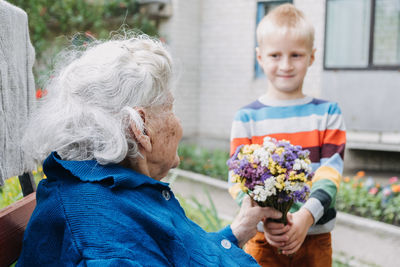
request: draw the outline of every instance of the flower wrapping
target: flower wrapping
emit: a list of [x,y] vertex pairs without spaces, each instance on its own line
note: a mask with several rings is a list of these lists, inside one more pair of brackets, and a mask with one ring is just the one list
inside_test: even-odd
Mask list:
[[309,157],[310,152],[307,150],[303,150],[301,146],[294,146],[288,141],[284,140],[278,141],[275,138],[265,137],[262,145],[255,144],[239,146],[234,154],[227,162],[231,175],[231,182],[240,183],[242,191],[246,193],[259,205],[263,207],[272,207],[282,212],[282,218],[274,221],[281,222],[287,225],[287,213],[294,202],[305,202],[309,196],[310,190],[309,184],[313,174]]

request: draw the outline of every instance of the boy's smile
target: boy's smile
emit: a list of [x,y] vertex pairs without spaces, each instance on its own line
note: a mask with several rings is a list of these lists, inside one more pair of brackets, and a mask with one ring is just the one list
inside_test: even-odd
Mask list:
[[298,38],[289,32],[284,34],[279,33],[271,34],[257,50],[257,58],[259,63],[267,77],[268,81],[268,94],[275,98],[282,99],[293,99],[303,97],[302,88],[303,81],[309,66],[313,63],[314,59],[315,49],[312,49],[308,43],[300,38]]

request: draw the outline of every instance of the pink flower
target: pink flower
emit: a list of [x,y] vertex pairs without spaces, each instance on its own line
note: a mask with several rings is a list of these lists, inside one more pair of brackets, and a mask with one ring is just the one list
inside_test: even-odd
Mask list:
[[396,183],[398,181],[398,177],[394,176],[390,178],[389,181],[390,184]]
[[378,189],[379,188],[374,187],[369,190],[369,194],[375,195],[376,193],[377,195]]
[[391,189],[386,187],[385,189],[384,187],[383,193],[385,197],[386,195],[386,197],[391,195],[392,192]]

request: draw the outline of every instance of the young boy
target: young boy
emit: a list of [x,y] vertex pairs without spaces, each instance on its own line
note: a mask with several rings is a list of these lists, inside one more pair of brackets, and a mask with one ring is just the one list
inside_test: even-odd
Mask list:
[[[231,141],[231,155],[240,144],[262,144],[264,136],[269,136],[279,140],[284,139],[309,150],[313,168],[315,172],[310,197],[305,204],[295,203],[291,210],[290,223],[286,226],[271,222],[259,225],[259,231],[254,238],[247,243],[245,249],[263,266],[332,266],[331,231],[334,227],[336,214],[334,204],[342,173],[345,142],[345,129],[340,109],[336,103],[316,99],[303,94],[302,86],[308,67],[312,65],[315,56],[314,41],[314,28],[305,18],[303,13],[290,4],[284,4],[271,11],[260,23],[257,29],[257,40],[259,45],[256,49],[257,59],[268,79],[268,92],[257,100],[238,111],[232,124]],[[239,204],[244,194],[237,183],[230,188],[231,194]]]

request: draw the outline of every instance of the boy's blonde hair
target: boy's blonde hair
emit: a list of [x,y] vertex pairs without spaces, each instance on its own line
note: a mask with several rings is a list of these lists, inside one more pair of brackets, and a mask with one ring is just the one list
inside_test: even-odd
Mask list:
[[314,28],[309,22],[304,15],[304,13],[291,4],[284,4],[275,8],[264,17],[260,22],[257,28],[257,37],[258,45],[260,46],[267,41],[270,34],[280,34],[284,35],[288,33],[295,35],[296,37],[305,41],[310,44],[310,49],[312,49],[314,44]]

